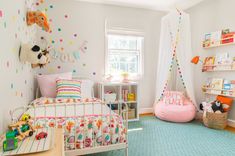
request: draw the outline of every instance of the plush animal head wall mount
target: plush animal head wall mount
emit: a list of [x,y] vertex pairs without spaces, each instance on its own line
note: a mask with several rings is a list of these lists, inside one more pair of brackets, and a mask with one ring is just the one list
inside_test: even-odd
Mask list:
[[27,20],[25,21],[27,21],[27,25],[30,26],[34,24],[36,24],[40,27],[47,32],[51,31],[50,30],[50,28],[47,18],[47,16],[45,15],[46,14],[40,11],[28,11],[26,16]]
[[49,52],[48,50],[41,50],[41,48],[37,45],[26,44],[22,44],[19,51],[19,55],[20,61],[25,63],[27,62],[31,64],[32,68],[40,67],[41,68],[45,66],[46,64],[50,63],[50,59]]

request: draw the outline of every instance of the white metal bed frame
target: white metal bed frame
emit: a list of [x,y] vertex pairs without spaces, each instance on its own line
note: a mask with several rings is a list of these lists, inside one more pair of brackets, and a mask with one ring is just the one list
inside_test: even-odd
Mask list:
[[[17,111],[22,110],[23,110],[22,115],[29,109],[33,109],[34,115],[32,118],[35,122],[37,118],[36,115],[36,109],[40,108],[44,108],[44,114],[46,117],[47,109],[47,108],[52,107],[54,108],[55,118],[57,117],[57,106],[64,107],[65,107],[65,114],[64,118],[71,118],[67,116],[66,112],[67,113],[66,109],[69,105],[74,107],[74,114],[76,117],[76,109],[78,105],[82,105],[83,107],[83,113],[82,117],[85,118],[86,114],[85,112],[85,108],[88,104],[92,105],[92,111],[94,115],[94,106],[98,104],[101,106],[101,112],[100,116],[106,116],[108,115],[103,115],[103,105],[108,105],[108,103],[102,102],[90,102],[86,103],[80,102],[82,103],[73,103],[69,104],[61,103],[57,103],[45,105],[32,105],[32,104],[25,107],[20,107],[15,109],[11,111],[11,118],[12,122],[14,122],[18,121],[19,117],[15,117],[14,115]],[[91,154],[97,153],[110,151],[114,150],[118,150],[125,149],[125,156],[128,156],[128,135],[126,130],[126,142],[124,143],[118,143],[114,144],[97,146],[88,148],[76,149],[76,138],[74,142],[75,146],[75,150],[66,150],[65,148],[65,155],[68,156],[73,156]],[[125,126],[127,130],[128,128],[128,107],[126,103],[122,101],[118,102],[117,101],[120,109],[120,104],[124,104],[125,105],[125,109],[118,110],[120,111],[119,115],[121,115]],[[110,118],[115,113],[110,109],[108,116],[109,114]],[[101,130],[102,134],[102,138],[104,136],[103,133],[102,128]],[[67,147],[67,141],[65,141],[65,147]],[[95,139],[92,135],[92,142]]]

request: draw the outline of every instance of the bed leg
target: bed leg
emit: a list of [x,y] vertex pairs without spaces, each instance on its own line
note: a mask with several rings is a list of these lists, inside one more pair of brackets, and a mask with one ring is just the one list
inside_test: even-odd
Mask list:
[[128,147],[126,147],[125,152],[125,156],[128,156]]

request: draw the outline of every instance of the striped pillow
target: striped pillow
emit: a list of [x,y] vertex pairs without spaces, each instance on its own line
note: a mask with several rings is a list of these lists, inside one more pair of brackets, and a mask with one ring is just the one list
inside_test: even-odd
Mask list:
[[70,98],[81,99],[81,81],[77,80],[58,79],[57,81],[56,79],[56,91],[57,95],[56,98]]

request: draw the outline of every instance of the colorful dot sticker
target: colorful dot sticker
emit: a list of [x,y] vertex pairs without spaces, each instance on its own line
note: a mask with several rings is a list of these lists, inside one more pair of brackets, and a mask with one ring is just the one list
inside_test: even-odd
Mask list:
[[58,28],[58,31],[61,31],[61,28]]
[[76,73],[76,70],[74,68],[73,73]]
[[96,75],[96,72],[91,73],[94,75]]
[[63,42],[63,39],[58,40],[61,42]]
[[57,66],[58,69],[61,69],[61,66]]
[[11,89],[15,88],[14,87],[13,83],[12,85],[11,83]]
[[0,18],[4,17],[3,16],[3,12],[4,11],[0,10]]
[[74,37],[77,37],[77,34],[74,34]]
[[50,8],[53,8],[53,5],[50,5]]
[[6,64],[9,69],[10,64],[8,60],[7,63],[8,64]]
[[63,16],[66,18],[68,18],[68,15]]

